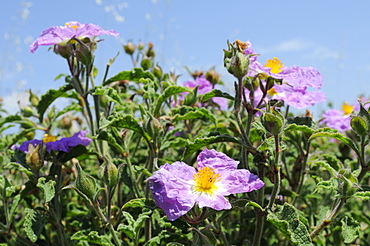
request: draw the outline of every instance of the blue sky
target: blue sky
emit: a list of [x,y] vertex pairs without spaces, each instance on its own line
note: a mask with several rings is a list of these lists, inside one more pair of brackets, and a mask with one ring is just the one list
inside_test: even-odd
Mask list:
[[[94,23],[106,29],[113,29],[121,33],[119,37],[103,36],[104,41],[99,44],[96,56],[96,64],[102,75],[106,63],[120,51],[120,54],[110,70],[111,76],[120,71],[131,69],[130,58],[123,53],[122,45],[128,41],[153,42],[157,55],[157,60],[166,72],[175,70],[184,76],[180,77],[180,81],[189,79],[183,65],[198,70],[206,70],[214,66],[223,77],[227,91],[232,89],[233,79],[223,67],[223,49],[227,48],[226,42],[238,39],[243,41],[250,40],[256,52],[261,53],[260,62],[277,56],[286,66],[296,65],[317,67],[324,77],[323,90],[334,107],[339,108],[343,102],[353,103],[360,94],[370,97],[370,16],[368,12],[370,8],[370,2],[363,0],[350,1],[336,0],[289,1],[213,0],[190,0],[186,1],[166,0],[126,0],[66,0],[62,1],[20,0],[0,1],[0,34],[0,96],[8,109],[14,110],[17,100],[26,98],[22,92],[31,88],[33,92],[40,94],[51,88],[55,89],[63,85],[63,81],[53,81],[58,74],[68,72],[66,62],[45,47],[40,47],[34,55],[28,52],[29,45],[46,27],[58,25],[74,20],[84,23]],[[312,109],[320,112],[327,108],[327,103],[322,103]]]

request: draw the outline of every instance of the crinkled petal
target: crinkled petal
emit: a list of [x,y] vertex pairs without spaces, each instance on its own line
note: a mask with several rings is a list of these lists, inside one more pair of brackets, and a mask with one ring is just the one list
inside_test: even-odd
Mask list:
[[205,207],[209,207],[216,210],[231,209],[231,207],[232,207],[230,203],[223,195],[219,194],[211,194],[213,195],[205,194],[201,194],[196,200],[197,203],[200,208]]
[[22,143],[19,147],[16,145],[11,146],[11,149],[17,149],[26,153],[28,152],[28,148],[29,144],[32,144],[34,148],[35,147],[43,142],[40,140],[35,139],[33,140],[29,140]]
[[225,195],[241,193],[248,192],[262,188],[264,186],[264,182],[257,176],[245,169],[238,169],[233,171],[220,173],[222,179],[219,181],[220,183],[227,193],[225,193]]
[[223,153],[217,151],[212,149],[212,150],[205,149],[199,154],[197,159],[198,163],[197,165],[198,169],[205,167],[209,167],[214,169],[218,172],[220,172],[224,170],[234,170],[238,167],[239,162],[232,159]]
[[76,21],[68,22],[68,26],[56,26],[50,27],[44,30],[40,35],[30,46],[30,52],[33,53],[36,51],[39,46],[44,46],[53,45],[57,44],[64,45],[73,37],[81,39],[87,37],[93,37],[106,34],[107,35],[117,36],[120,34],[112,30],[105,30],[94,24],[82,24]]
[[46,148],[49,153],[50,151],[51,150],[69,152],[70,148],[73,147],[80,145],[88,146],[92,140],[90,138],[86,137],[87,131],[80,131],[71,136],[72,137],[63,138],[54,142],[47,142],[46,144]]
[[[164,210],[166,214],[168,219],[172,221],[187,213],[194,205],[197,196],[191,192],[191,186],[188,180],[184,179],[185,177],[187,178],[195,173],[195,169],[182,162],[177,162],[171,165],[167,164],[163,165],[158,171],[154,172],[152,176],[147,179],[155,201],[158,207]],[[184,171],[188,171],[191,173],[184,173]]]

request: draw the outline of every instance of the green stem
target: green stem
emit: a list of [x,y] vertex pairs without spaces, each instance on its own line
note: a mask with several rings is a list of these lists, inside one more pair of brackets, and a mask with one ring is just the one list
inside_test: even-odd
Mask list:
[[338,214],[340,210],[344,205],[346,201],[346,199],[342,198],[337,198],[333,204],[333,207],[331,211],[327,217],[322,221],[320,225],[319,225],[312,231],[310,235],[311,239],[313,239],[323,228],[331,223],[333,218]]
[[121,241],[118,237],[116,231],[113,226],[109,219],[109,218],[106,217],[101,210],[99,204],[94,202],[93,207],[95,210],[101,221],[103,221],[107,226],[112,236],[115,243],[115,245],[121,245]]
[[267,209],[272,209],[275,203],[275,199],[278,194],[280,190],[281,177],[280,174],[279,158],[279,151],[280,153],[279,146],[279,137],[278,135],[274,135],[275,145],[275,157],[274,161],[271,166],[271,169],[274,175],[274,184],[270,199],[268,205]]
[[296,195],[293,199],[292,202],[293,207],[295,203],[296,202],[299,195],[303,186],[304,181],[308,157],[310,146],[310,142],[308,142],[307,145],[304,155],[304,159],[302,168],[300,172],[299,181],[298,186],[296,191]]

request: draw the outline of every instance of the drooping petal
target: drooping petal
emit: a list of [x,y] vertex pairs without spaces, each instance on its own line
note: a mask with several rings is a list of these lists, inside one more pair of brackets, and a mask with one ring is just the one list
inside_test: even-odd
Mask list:
[[234,170],[238,167],[239,162],[232,159],[223,153],[217,151],[212,149],[213,150],[204,149],[198,156],[197,160],[198,164],[197,165],[198,169],[205,167],[209,167],[216,170],[220,172],[224,170]]

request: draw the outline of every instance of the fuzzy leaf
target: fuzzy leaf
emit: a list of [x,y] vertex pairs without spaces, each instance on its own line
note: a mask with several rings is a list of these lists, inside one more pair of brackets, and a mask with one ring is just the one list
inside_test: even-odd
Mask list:
[[54,197],[55,193],[55,189],[54,187],[56,183],[55,181],[51,180],[50,179],[47,183],[45,177],[42,177],[38,179],[38,182],[36,186],[40,188],[43,191],[45,203],[47,203],[51,201]]
[[342,234],[344,241],[344,243],[352,243],[355,239],[359,237],[359,235],[361,228],[359,224],[356,220],[351,217],[349,217],[345,216],[341,221],[342,225]]
[[138,207],[142,208],[147,207],[151,208],[155,208],[156,204],[155,206],[154,200],[143,198],[139,198],[137,199],[133,199],[124,204],[121,209],[122,210],[129,208],[138,208]]
[[204,108],[192,108],[193,110],[186,113],[182,115],[178,114],[176,114],[172,120],[174,122],[191,119],[208,119],[212,121],[212,122],[216,122],[216,120],[213,114],[208,110]]
[[347,137],[343,134],[336,130],[331,128],[326,127],[324,128],[317,129],[316,132],[315,130],[309,139],[309,141],[317,137],[330,137],[338,140],[344,143],[354,150],[360,157],[361,155],[356,145],[353,141],[353,140]]
[[138,82],[142,81],[143,79],[147,79],[154,80],[155,77],[154,76],[151,72],[145,71],[141,68],[135,68],[130,71],[123,71],[105,81],[103,84],[103,86],[118,81],[126,80]]
[[108,100],[117,104],[121,104],[121,100],[117,92],[114,88],[110,87],[104,87],[100,86],[95,88],[95,93],[94,91],[93,95],[104,95]]
[[165,100],[172,96],[183,92],[187,92],[192,93],[192,89],[191,91],[189,88],[181,86],[168,86],[159,97],[157,101],[156,107],[155,107],[154,111],[154,115],[155,117],[159,117],[159,112],[162,105]]
[[305,225],[300,221],[298,213],[295,207],[287,203],[282,206],[278,205],[275,212],[267,215],[267,220],[269,221],[286,236],[293,245],[298,245],[302,246],[304,245],[309,246],[313,245],[311,241],[309,233]]
[[87,236],[85,230],[83,230],[75,233],[71,238],[73,240],[85,241],[91,243],[92,243],[103,246],[114,246],[114,245],[110,240],[109,236],[107,235],[99,235],[98,232],[94,231],[89,232],[89,233]]
[[295,124],[290,124],[286,127],[284,128],[284,132],[295,131],[300,131],[306,133],[311,134],[315,131],[308,126],[306,125],[298,125],[294,123]]
[[101,129],[109,127],[116,127],[128,129],[137,132],[147,140],[151,137],[147,134],[139,123],[133,116],[129,115],[121,116],[123,115],[112,115],[107,119],[102,119],[101,124]]
[[204,94],[200,99],[201,102],[204,102],[214,97],[222,97],[227,99],[234,100],[234,97],[227,93],[223,92],[222,91],[217,89],[213,89],[212,91]]
[[184,158],[186,158],[190,155],[198,150],[203,147],[214,143],[226,142],[230,142],[239,143],[241,144],[240,140],[235,137],[229,135],[223,134],[224,135],[219,135],[195,139],[194,142],[187,141],[186,149],[184,153]]
[[32,227],[33,227],[33,223],[35,220],[36,216],[36,212],[32,209],[26,208],[25,211],[25,217],[23,225],[25,231],[27,236],[30,240],[32,242],[36,242],[37,238],[37,236],[34,231]]
[[370,191],[359,191],[355,193],[352,197],[353,198],[359,198],[363,200],[363,201],[370,200]]
[[42,95],[37,107],[37,108],[39,115],[39,121],[42,122],[43,118],[43,116],[48,107],[58,98],[64,95],[65,93],[73,88],[71,85],[67,84],[65,84],[57,90],[51,89],[46,92],[46,94]]

